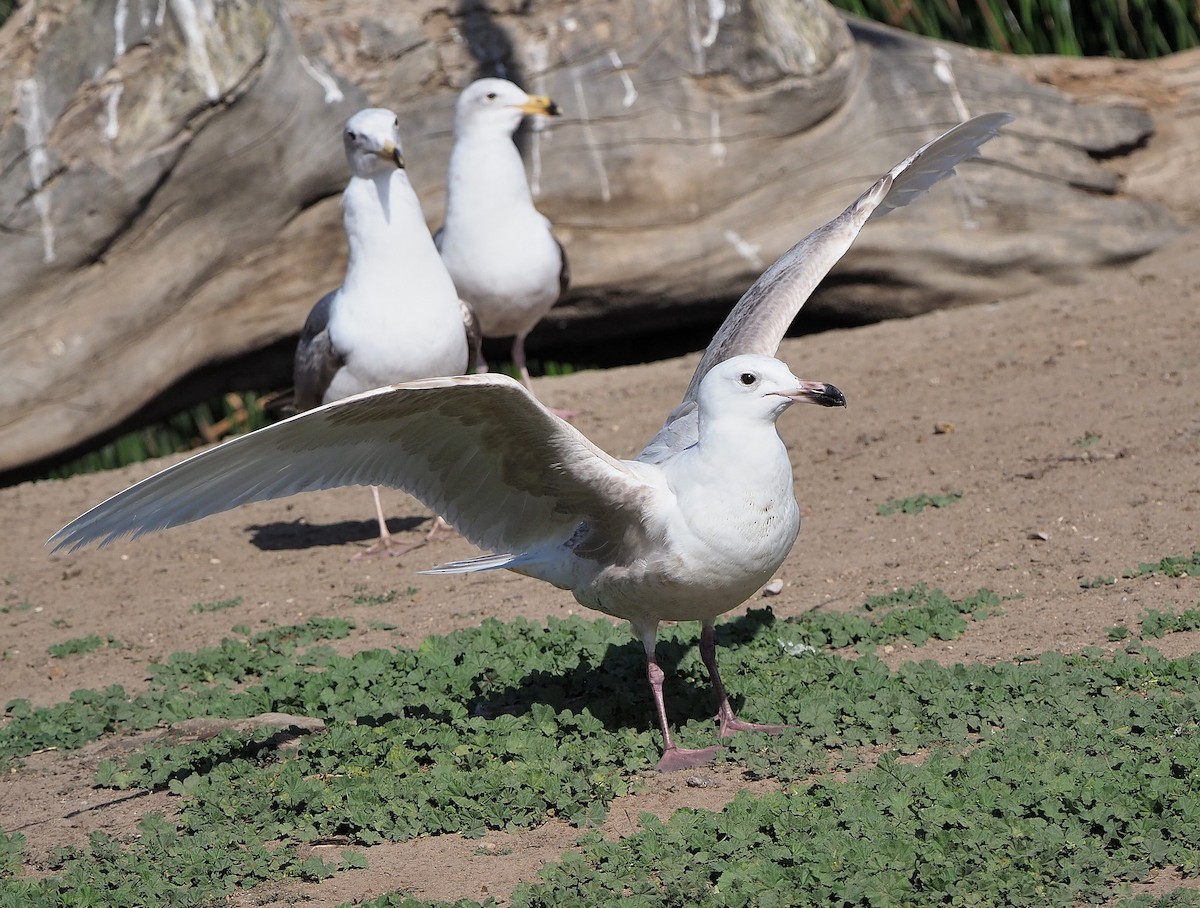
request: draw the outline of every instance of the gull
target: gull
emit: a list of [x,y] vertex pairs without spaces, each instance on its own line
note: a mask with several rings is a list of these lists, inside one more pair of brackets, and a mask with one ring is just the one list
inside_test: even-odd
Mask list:
[[569,590],[582,605],[629,621],[646,651],[648,680],[663,741],[659,771],[702,766],[716,757],[721,747],[680,748],[673,738],[663,695],[664,674],[656,659],[656,632],[662,620],[701,622],[700,650],[714,689],[721,737],[742,731],[781,732],[786,726],[751,724],[736,717],[717,669],[713,621],[743,602],[774,574],[792,548],[800,527],[791,466],[775,422],[796,401],[844,407],[843,392],[824,382],[802,381],[773,356],[792,318],[872,216],[906,204],[977,152],[1012,117],[992,113],[967,121],[924,146],[878,180],[843,213],[798,243],[766,271],[735,306],[702,357],[683,399],[645,449],[633,460],[616,460],[538,402],[524,386],[506,376],[487,374],[424,380],[373,390],[304,413],[198,454],[127,489],[71,522],[49,539],[56,549],[160,530],[251,502],[348,484],[380,484],[404,489],[433,508],[488,554],[435,566],[433,573],[463,573],[504,568]]
[[[370,108],[355,113],[345,124],[342,141],[352,176],[341,198],[350,257],[342,285],[319,299],[307,317],[294,358],[294,399],[297,410],[306,410],[375,388],[412,379],[464,373],[480,340],[470,308],[463,303],[433,243],[418,199],[408,178],[403,160],[398,117],[390,109]],[[356,557],[383,552],[399,555],[415,546],[398,546],[387,528],[377,485],[371,486],[380,535],[378,542]]]
[[[485,337],[514,337],[511,356],[525,386],[532,389],[524,348],[526,336],[568,289],[569,267],[565,251],[552,232],[551,224],[534,206],[522,159],[512,137],[526,115],[557,116],[561,111],[550,98],[530,96],[511,81],[488,77],[467,85],[457,101],[454,122],[455,138],[448,167],[445,223],[433,238],[461,296],[473,307]],[[476,361],[476,372],[487,372],[487,365],[481,354]]]

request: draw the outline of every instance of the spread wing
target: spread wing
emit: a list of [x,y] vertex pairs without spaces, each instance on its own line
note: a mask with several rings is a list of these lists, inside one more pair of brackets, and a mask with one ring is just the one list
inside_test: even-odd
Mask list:
[[408,491],[451,522],[465,537],[487,550],[520,553],[542,544],[565,541],[586,520],[598,540],[616,544],[639,533],[649,492],[627,464],[606,454],[573,427],[548,411],[519,383],[502,375],[485,374],[411,382],[366,392],[304,413],[208,450],[145,479],[95,507],[54,534],[49,543],[74,550],[93,541],[108,542],[194,521],[250,502],[274,499],[301,492],[350,485],[384,485]]
[[840,215],[806,236],[766,270],[737,303],[714,336],[697,367],[680,405],[669,415],[663,427],[637,459],[656,463],[696,441],[695,399],[700,382],[712,367],[735,355],[750,353],[774,356],[788,327],[819,283],[848,250],[868,220],[911,202],[939,181],[952,175],[957,164],[976,155],[980,146],[998,134],[999,129],[1014,118],[1006,113],[991,113],[965,121],[918,149],[877,181]]

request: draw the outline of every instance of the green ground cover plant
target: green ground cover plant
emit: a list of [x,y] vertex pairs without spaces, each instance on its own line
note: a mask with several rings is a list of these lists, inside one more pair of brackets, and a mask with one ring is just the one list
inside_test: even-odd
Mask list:
[[231,608],[241,605],[244,597],[238,596],[235,597],[207,602],[198,602],[190,606],[189,611],[195,614],[225,610]]
[[122,648],[122,644],[110,636],[106,639],[96,635],[90,635],[85,637],[69,639],[58,644],[51,644],[48,648],[49,655],[53,658],[65,658],[76,655],[80,655],[96,651],[106,646],[118,649]]
[[1169,556],[1162,559],[1158,562],[1139,564],[1137,568],[1123,572],[1122,577],[1129,579],[1158,574],[1173,578],[1184,576],[1195,577],[1200,577],[1200,551],[1195,551],[1189,556]]
[[[287,751],[272,746],[272,730],[226,731],[204,741],[148,745],[124,759],[100,764],[96,785],[166,791],[178,799],[177,817],[146,816],[130,841],[95,833],[86,848],[62,850],[40,880],[17,879],[20,836],[0,838],[0,905],[217,905],[233,892],[284,878],[318,879],[362,865],[357,846],[429,835],[527,828],[558,816],[579,826],[582,846],[515,893],[513,905],[772,905],[1079,904],[1113,893],[1157,866],[1200,872],[1200,793],[1191,782],[1200,767],[1200,656],[1168,661],[1152,650],[1064,657],[1052,653],[1018,664],[940,666],[928,661],[890,670],[871,654],[871,646],[923,634],[950,639],[995,612],[1000,600],[986,590],[961,601],[922,586],[871,599],[855,610],[779,621],[767,609],[753,610],[718,627],[727,683],[743,716],[797,726],[781,736],[743,735],[730,740],[726,757],[752,776],[777,780],[778,791],[755,797],[743,793],[722,813],[681,811],[665,824],[644,816],[642,832],[616,843],[589,832],[659,756],[640,645],[609,620],[496,621],[425,642],[412,651],[374,650],[341,657],[327,643],[351,632],[351,622],[325,618],[248,634],[151,666],[151,689],[133,698],[119,688],[75,692],[67,703],[41,709],[14,700],[0,729],[0,758],[13,765],[38,748],[73,748],[106,733],[145,729],[195,716],[237,718],[275,711],[322,718],[327,729]],[[713,741],[710,694],[691,626],[664,633],[660,648],[685,746]],[[345,842],[340,861],[307,856],[306,842]],[[374,905],[421,905],[394,893]],[[850,644],[862,648],[855,659],[839,651]]]

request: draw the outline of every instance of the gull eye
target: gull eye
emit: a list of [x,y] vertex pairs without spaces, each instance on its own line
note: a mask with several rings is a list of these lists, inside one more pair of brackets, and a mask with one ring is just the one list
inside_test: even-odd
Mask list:
[[748,387],[754,385],[758,380],[758,376],[752,372],[744,372],[739,376],[739,380],[743,385]]
[[393,125],[395,129],[399,129],[400,125],[398,116],[396,117]]
[[356,142],[359,137],[358,133],[352,129],[348,129],[346,133],[347,138],[352,142]]
[[495,100],[497,97],[497,92],[488,92],[485,97],[489,101]]

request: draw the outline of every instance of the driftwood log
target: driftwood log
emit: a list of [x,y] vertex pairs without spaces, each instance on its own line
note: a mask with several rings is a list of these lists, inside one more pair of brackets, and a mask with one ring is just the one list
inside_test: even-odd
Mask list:
[[567,116],[521,137],[537,198],[571,255],[572,295],[530,341],[541,350],[711,323],[783,249],[841,209],[878,174],[932,136],[971,114],[1006,109],[1019,117],[985,154],[918,204],[870,225],[804,318],[856,322],[1010,295],[1147,253],[1177,235],[1200,208],[1200,189],[1174,181],[1200,153],[1194,113],[1200,58],[1191,54],[1149,64],[1009,58],[908,36],[882,26],[844,19],[821,0],[653,0],[461,2],[456,11],[436,2],[286,0],[29,0],[0,31],[0,88],[13,102],[0,131],[0,473],[64,454],[117,429],[173,388],[172,408],[228,380],[232,362],[248,387],[287,384],[289,347],[313,301],[339,283],[345,256],[337,198],[346,178],[338,133],[345,116],[368,103],[392,107],[401,116],[408,168],[433,226],[440,220],[452,108],[458,89],[480,74],[501,74],[556,99]]

